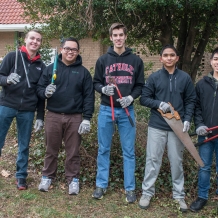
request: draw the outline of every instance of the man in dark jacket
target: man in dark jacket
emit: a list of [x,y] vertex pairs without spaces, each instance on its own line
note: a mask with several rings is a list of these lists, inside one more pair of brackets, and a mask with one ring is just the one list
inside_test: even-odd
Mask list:
[[184,192],[184,178],[182,160],[183,162],[183,154],[184,146],[161,115],[157,110],[158,108],[163,111],[163,113],[169,112],[173,113],[172,107],[167,103],[170,102],[174,108],[179,113],[184,125],[183,132],[188,131],[194,110],[195,100],[195,93],[194,86],[190,77],[187,73],[176,68],[176,64],[179,58],[176,49],[171,45],[166,45],[160,53],[160,60],[163,64],[163,68],[154,73],[151,74],[145,84],[142,90],[142,95],[139,102],[144,106],[151,108],[151,113],[148,128],[148,133],[146,155],[145,175],[142,185],[143,192],[139,203],[139,207],[146,210],[149,206],[151,197],[155,194],[155,182],[158,176],[162,161],[162,157],[167,144],[168,156],[170,161],[173,189],[173,197],[179,205],[181,211],[187,211],[187,206],[184,200],[185,193]]
[[[43,126],[44,112],[44,100],[38,99],[36,92],[36,85],[45,66],[40,57],[38,50],[40,47],[42,40],[42,36],[38,30],[30,30],[25,37],[25,46],[22,46],[18,52],[11,52],[6,55],[0,67],[0,86],[2,86],[0,97],[0,157],[1,155],[1,150],[4,145],[5,139],[13,119],[16,118],[18,135],[18,155],[16,164],[17,172],[16,171],[17,187],[19,190],[23,190],[27,189],[26,178],[28,174],[27,172],[29,151],[29,145],[35,111],[37,110],[36,122],[34,127],[36,132],[37,131],[41,130]],[[17,65],[16,69],[15,71],[15,65]],[[26,67],[26,73],[24,72]]]
[[50,65],[44,70],[37,87],[37,94],[43,99],[47,99],[47,112],[45,120],[46,152],[42,174],[41,182],[38,188],[41,191],[48,191],[52,181],[56,177],[58,154],[63,139],[65,146],[66,154],[65,169],[65,173],[69,187],[69,195],[75,195],[79,193],[80,159],[79,151],[81,142],[81,134],[86,133],[90,131],[90,120],[94,111],[94,92],[91,74],[82,64],[82,59],[79,53],[79,42],[74,38],[70,37],[62,42],[61,49],[61,53],[58,58],[56,78],[53,85],[51,83],[54,63]]
[[[127,29],[123,24],[115,23],[110,26],[109,32],[110,38],[113,43],[113,46],[109,47],[108,52],[99,58],[96,63],[94,79],[93,80],[95,90],[101,94],[101,101],[100,110],[98,118],[98,143],[99,145],[97,161],[97,168],[98,166],[96,181],[96,189],[93,194],[92,197],[96,199],[102,199],[106,191],[108,184],[110,161],[110,155],[111,143],[114,130],[113,123],[117,123],[123,153],[124,179],[124,186],[126,194],[126,201],[132,203],[136,201],[135,188],[135,145],[136,127],[131,125],[124,108],[127,109],[134,123],[135,123],[135,118],[134,114],[133,101],[141,94],[141,90],[144,83],[144,65],[141,59],[137,56],[133,54],[131,49],[125,47],[125,41],[127,38]],[[114,88],[113,81],[115,81],[123,97],[119,98],[118,93]],[[114,122],[112,120],[112,114],[114,111]],[[114,109],[112,106],[113,103]]]
[[[218,89],[218,47],[212,52],[211,59],[211,66],[213,71],[208,74],[208,76],[204,76],[196,85],[197,102],[196,103],[194,120],[199,142],[204,141],[207,137],[209,138],[218,134],[218,129],[211,132],[207,131],[207,129],[218,125]],[[218,175],[218,138],[207,142],[199,146],[199,152],[200,156],[204,163],[204,167],[199,167],[198,180],[198,198],[190,205],[190,210],[196,212],[202,209],[206,205],[208,198],[208,194],[210,187],[210,182],[211,168],[213,160],[213,155],[215,152],[216,162],[216,174]],[[218,177],[216,181],[218,186]],[[216,192],[218,195],[218,188]]]

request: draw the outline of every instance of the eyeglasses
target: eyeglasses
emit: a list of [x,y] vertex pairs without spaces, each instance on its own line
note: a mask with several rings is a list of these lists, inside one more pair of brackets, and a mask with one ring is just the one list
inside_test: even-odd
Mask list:
[[63,48],[65,52],[69,52],[76,53],[78,52],[78,49],[76,48],[65,47]]

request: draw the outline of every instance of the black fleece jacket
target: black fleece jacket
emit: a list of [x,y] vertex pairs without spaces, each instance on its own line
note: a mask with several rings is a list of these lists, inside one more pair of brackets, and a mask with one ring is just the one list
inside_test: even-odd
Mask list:
[[149,122],[149,126],[154,128],[168,131],[172,131],[172,130],[157,110],[161,102],[171,103],[175,110],[179,113],[181,118],[183,122],[187,121],[191,122],[194,111],[196,96],[194,86],[190,77],[186,72],[176,69],[175,70],[171,77],[167,70],[164,67],[156,72],[152,73],[149,77],[142,89],[142,95],[140,99],[141,105],[151,108],[151,113]]
[[[21,77],[19,83],[15,84],[7,84],[7,78],[10,74],[14,72],[15,66],[15,58],[16,54],[14,51],[7,54],[4,58],[0,66],[0,85],[2,88],[0,95],[0,105],[16,109],[22,111],[33,111],[37,110],[37,119],[44,120],[44,113],[45,101],[39,98],[36,94],[36,86],[39,79],[45,67],[44,64],[40,58],[34,61],[29,60],[26,53],[22,52],[27,71],[30,84],[31,88],[28,88],[26,76],[20,53],[20,50],[18,53],[18,67],[17,72]],[[38,53],[37,56],[40,57]]]
[[[204,76],[201,80],[197,82],[196,87],[196,92],[197,98],[195,110],[194,120],[196,129],[201,126],[207,126],[208,128],[216,126],[218,126],[218,87],[217,82],[215,83],[213,76],[213,72],[210,72],[208,76]],[[218,134],[218,130],[213,130],[211,135],[216,135]]]
[[[142,87],[144,84],[144,66],[143,61],[139,57],[132,53],[132,51],[130,48],[126,48],[125,52],[119,55],[114,51],[113,46],[108,48],[107,53],[103,55],[97,60],[95,68],[95,74],[93,80],[94,87],[97,92],[102,93],[102,87],[108,85],[109,81],[109,76],[114,78],[121,93],[123,97],[130,95],[135,99],[140,96]],[[110,97],[106,95],[102,94],[101,97],[101,104],[108,106],[110,106]],[[114,107],[121,107],[120,103],[116,101],[119,97],[115,89],[115,93],[113,96]]]
[[[90,73],[82,64],[82,59],[80,55],[78,55],[76,60],[73,64],[66,66],[62,61],[62,55],[60,54],[58,59],[57,68],[56,78],[54,82],[56,86],[56,90],[52,96],[47,99],[47,110],[57,113],[64,113],[69,114],[82,113],[84,118],[85,119],[90,120],[94,111],[94,91],[92,82],[92,78]],[[53,70],[53,64],[50,64],[44,71],[41,77],[37,86],[37,93],[42,99],[46,99],[45,92],[46,87],[51,83],[51,81]]]

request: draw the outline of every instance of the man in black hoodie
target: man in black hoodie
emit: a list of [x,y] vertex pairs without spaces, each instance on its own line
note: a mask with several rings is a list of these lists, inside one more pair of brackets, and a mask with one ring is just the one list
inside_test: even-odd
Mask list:
[[[109,171],[110,165],[110,155],[111,143],[114,130],[113,123],[115,122],[116,122],[118,128],[123,154],[124,180],[124,186],[126,194],[126,201],[132,203],[136,201],[135,188],[135,145],[136,127],[131,125],[124,108],[127,108],[132,119],[135,125],[135,118],[134,114],[133,101],[141,94],[141,90],[144,83],[144,66],[143,62],[139,57],[132,53],[131,49],[125,47],[125,42],[127,38],[127,29],[122,23],[113,23],[109,30],[110,39],[113,43],[113,46],[109,47],[108,52],[99,58],[96,63],[94,79],[93,80],[95,90],[101,94],[101,102],[98,120],[98,143],[99,145],[97,161],[97,167],[96,188],[92,196],[94,199],[102,199],[108,186]],[[122,98],[119,97],[114,85],[112,81],[115,81],[120,91]],[[114,122],[111,117],[114,112]],[[110,106],[113,104],[114,108]]]
[[[2,86],[0,97],[0,157],[1,155],[1,150],[4,145],[5,139],[13,119],[16,117],[18,137],[18,153],[16,165],[17,170],[16,174],[17,186],[18,190],[23,190],[27,189],[26,178],[28,174],[27,172],[29,151],[29,145],[35,111],[37,111],[36,121],[34,127],[36,132],[37,131],[41,130],[43,126],[45,101],[38,98],[36,94],[36,85],[42,73],[45,66],[40,57],[38,50],[41,46],[42,38],[41,33],[37,30],[30,30],[25,37],[25,46],[21,47],[17,54],[17,61],[16,58],[16,52],[11,52],[6,55],[0,67],[0,86]],[[24,66],[26,67],[27,75],[26,75]],[[15,68],[17,62],[17,73]]]
[[196,94],[195,93],[194,86],[190,77],[187,73],[177,68],[176,64],[179,59],[177,51],[173,45],[165,45],[160,52],[160,60],[163,64],[163,68],[151,74],[145,84],[142,90],[142,94],[140,100],[141,105],[151,108],[151,113],[148,125],[148,132],[146,154],[146,160],[144,180],[143,179],[142,188],[143,192],[139,203],[139,207],[146,210],[149,206],[151,197],[155,194],[155,182],[158,176],[162,161],[162,157],[166,146],[167,146],[168,156],[170,162],[173,187],[173,197],[179,205],[181,211],[187,211],[187,206],[184,199],[185,196],[184,189],[183,156],[184,146],[161,115],[157,110],[158,108],[163,111],[163,113],[169,112],[173,113],[172,109],[168,102],[170,102],[174,108],[179,114],[184,124],[183,132],[188,132],[194,110]]
[[94,111],[94,92],[91,74],[82,64],[82,58],[79,54],[79,42],[74,38],[71,37],[64,40],[61,45],[61,53],[58,57],[56,79],[54,80],[54,84],[51,84],[54,63],[50,65],[44,70],[37,87],[37,94],[43,99],[47,99],[47,110],[45,121],[46,151],[41,181],[38,188],[41,191],[48,191],[52,181],[56,177],[58,154],[59,150],[62,145],[62,138],[64,142],[66,151],[65,172],[66,177],[69,187],[69,195],[77,195],[79,191],[80,161],[79,151],[81,142],[81,134],[86,133],[90,131],[90,120]]
[[[213,127],[218,126],[218,64],[218,47],[212,53],[210,62],[212,67],[213,71],[208,74],[208,76],[204,76],[196,85],[196,89],[197,99],[195,110],[194,120],[199,142],[204,141],[207,137],[209,138],[214,136],[218,134],[218,130],[214,130],[211,134],[207,129]],[[218,138],[207,142],[199,146],[199,154],[204,163],[204,167],[199,167],[198,180],[198,197],[190,206],[190,211],[196,212],[202,209],[206,205],[208,198],[210,186],[211,167],[212,167],[214,152],[216,159],[216,175],[218,175]],[[216,179],[217,187],[218,185],[218,176]],[[218,188],[215,193],[218,194]]]

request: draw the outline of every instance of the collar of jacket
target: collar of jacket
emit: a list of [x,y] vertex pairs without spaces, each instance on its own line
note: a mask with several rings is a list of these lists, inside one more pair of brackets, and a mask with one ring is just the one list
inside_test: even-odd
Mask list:
[[[164,67],[163,65],[162,70],[162,71],[168,75],[169,75],[169,73]],[[176,67],[172,75],[174,75],[178,72],[178,68]]]
[[19,49],[23,52],[26,53],[28,59],[32,62],[36,61],[36,60],[40,59],[41,56],[40,55],[37,51],[37,53],[35,57],[31,59],[29,54],[25,46],[23,46]]

